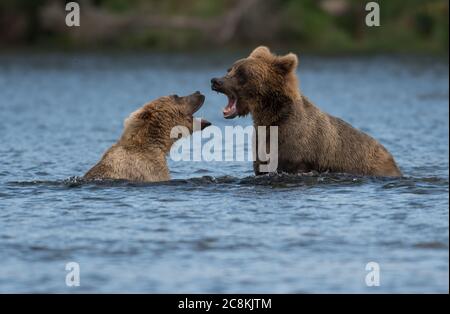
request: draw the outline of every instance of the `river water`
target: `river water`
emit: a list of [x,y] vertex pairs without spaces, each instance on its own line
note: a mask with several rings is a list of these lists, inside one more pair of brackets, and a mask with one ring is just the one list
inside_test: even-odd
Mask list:
[[[448,61],[428,57],[382,56],[334,57],[300,56],[299,78],[302,91],[321,108],[372,135],[391,151],[405,176],[399,179],[370,178],[342,175],[270,175],[254,178],[251,162],[169,161],[173,180],[165,183],[141,184],[129,182],[84,182],[80,178],[121,134],[124,118],[142,104],[157,97],[176,93],[183,96],[199,89],[208,98],[199,113],[221,129],[228,125],[251,125],[250,117],[224,121],[221,111],[227,99],[209,90],[209,78],[222,75],[237,56],[126,54],[78,54],[36,53],[36,54],[0,54],[0,162],[0,292],[338,292],[448,292],[449,266],[448,246],[449,166],[449,82]],[[66,286],[66,265],[74,261],[80,266],[80,287]],[[367,286],[368,262],[379,264],[380,286]]]

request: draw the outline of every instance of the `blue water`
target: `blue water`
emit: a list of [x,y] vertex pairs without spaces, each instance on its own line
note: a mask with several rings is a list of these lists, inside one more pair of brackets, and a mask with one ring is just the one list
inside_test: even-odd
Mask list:
[[[299,78],[302,91],[322,109],[347,121],[378,139],[392,152],[406,177],[399,179],[381,179],[336,175],[291,175],[254,177],[251,162],[169,162],[174,180],[166,183],[140,184],[125,182],[84,183],[80,178],[121,134],[124,118],[142,104],[159,96],[176,93],[182,95],[200,89],[208,98],[199,113],[218,126],[251,124],[251,119],[222,120],[221,110],[227,99],[209,90],[209,79],[224,73],[236,56],[210,56],[65,54],[0,54],[0,162],[0,292],[363,292],[448,292],[449,276],[449,118],[448,61],[425,57],[382,56],[362,57],[326,57],[300,56]],[[77,262],[80,266],[80,287],[68,287],[65,282],[67,262]],[[368,287],[365,282],[367,262],[377,262],[380,267],[380,287]]]

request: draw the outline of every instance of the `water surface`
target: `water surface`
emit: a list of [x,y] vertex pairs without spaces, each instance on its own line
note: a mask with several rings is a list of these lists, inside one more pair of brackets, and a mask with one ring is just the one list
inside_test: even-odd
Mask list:
[[[218,126],[251,124],[250,118],[223,120],[220,112],[227,99],[209,90],[209,79],[224,73],[235,56],[119,55],[81,54],[77,55],[49,54],[19,55],[0,55],[0,131],[2,143],[0,153],[0,292],[368,292],[448,292],[448,237],[449,173],[448,62],[425,57],[301,57],[299,72],[302,91],[322,109],[347,121],[378,139],[392,152],[406,177],[399,179],[370,178],[342,175],[271,175],[255,178],[250,162],[169,162],[174,181],[164,183],[142,184],[127,182],[83,182],[80,178],[120,136],[124,118],[142,104],[156,97],[175,93],[182,95],[198,90],[206,94],[207,101],[199,113]],[[67,287],[65,264],[73,261],[79,263],[81,270],[81,287]],[[381,273],[380,287],[369,287],[365,285],[366,263],[379,262]]]

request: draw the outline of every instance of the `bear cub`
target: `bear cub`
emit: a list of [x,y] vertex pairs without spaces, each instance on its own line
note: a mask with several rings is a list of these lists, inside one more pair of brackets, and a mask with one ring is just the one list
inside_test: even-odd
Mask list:
[[[198,92],[184,97],[180,97],[176,95],[161,97],[145,105],[133,113],[125,120],[123,133],[118,142],[106,151],[99,162],[85,174],[84,179],[121,179],[146,182],[165,181],[170,179],[169,171],[166,160],[166,156],[169,152],[172,145],[177,139],[170,136],[172,128],[179,126],[187,127],[191,135],[194,130],[193,121],[193,114],[198,111],[204,102],[205,96]],[[202,130],[211,124],[202,118],[199,125]]]

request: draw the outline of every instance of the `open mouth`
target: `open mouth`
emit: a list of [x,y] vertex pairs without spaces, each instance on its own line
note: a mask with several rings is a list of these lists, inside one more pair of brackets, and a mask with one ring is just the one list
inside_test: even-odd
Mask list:
[[205,100],[205,96],[200,94],[201,93],[197,92],[193,95],[195,95],[200,98],[199,99],[193,110],[191,115],[193,119],[195,119],[200,122],[200,126],[201,130],[211,125],[211,123],[205,119],[201,118],[197,118],[193,116],[203,105]]
[[229,119],[235,118],[238,114],[237,109],[237,98],[235,97],[236,96],[224,94],[226,95],[228,99],[228,103],[224,109],[223,110],[223,114],[224,118]]
[[[195,97],[193,100],[194,104],[192,109],[192,115],[198,111],[202,106],[203,105],[205,100],[205,96],[200,93],[198,91],[188,97]],[[191,100],[193,98],[189,99]],[[191,103],[192,105],[192,100]]]
[[195,118],[196,120],[200,122],[200,130],[202,130],[211,125],[211,123],[205,119],[201,118]]
[[231,119],[235,118],[238,115],[237,104],[238,101],[236,96],[230,93],[227,93],[217,88],[213,88],[216,92],[221,93],[227,96],[228,102],[228,104],[224,107],[223,112],[223,117],[226,119]]
[[220,80],[214,78],[210,81],[212,82],[212,87],[211,85],[212,90],[225,95],[228,99],[228,103],[223,110],[223,115],[225,119],[231,119],[235,118],[238,114],[237,105],[237,97],[232,93],[224,90],[224,89]]

